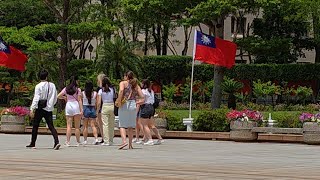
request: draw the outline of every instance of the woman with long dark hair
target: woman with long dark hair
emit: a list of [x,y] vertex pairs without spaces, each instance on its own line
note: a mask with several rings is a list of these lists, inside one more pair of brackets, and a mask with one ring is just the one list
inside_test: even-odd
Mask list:
[[[133,135],[133,130],[136,126],[136,118],[137,114],[136,109],[136,105],[144,102],[144,97],[142,93],[141,88],[137,85],[138,83],[137,79],[134,76],[133,72],[131,71],[130,71],[125,74],[124,79],[124,80],[120,82],[119,97],[118,97],[120,100],[125,99],[125,103],[119,107],[118,115],[119,117],[119,124],[120,132],[122,140],[122,144],[120,145],[119,149],[123,149],[125,147],[129,145],[129,149],[133,149],[132,143]],[[126,129],[128,129],[129,144],[127,143],[126,138]]]
[[114,102],[116,98],[116,93],[115,89],[108,78],[104,77],[102,81],[102,89],[99,90],[98,95],[98,106],[100,109],[101,105],[101,100],[102,102],[102,110],[101,112],[102,116],[103,130],[104,138],[103,136],[104,141],[101,145],[109,146],[113,145],[114,131],[115,118],[114,111]]
[[98,145],[99,143],[97,133],[96,124],[95,126],[97,115],[96,111],[97,107],[97,91],[96,93],[93,89],[93,84],[91,81],[87,81],[85,85],[85,89],[82,93],[83,110],[84,122],[84,127],[83,132],[84,142],[81,144],[85,145],[87,144],[88,130],[88,125],[89,121],[90,123],[95,140],[93,143],[93,144]]
[[80,146],[80,124],[81,116],[83,111],[82,108],[81,89],[77,87],[79,87],[78,83],[78,79],[76,76],[72,76],[70,80],[70,81],[69,85],[64,88],[58,95],[59,100],[60,99],[64,99],[67,103],[66,104],[65,111],[67,122],[67,133],[66,131],[67,140],[65,144],[66,146],[70,146],[70,142],[72,125],[72,124],[74,120],[75,128],[75,133],[77,142],[76,146]]
[[[142,82],[142,91],[145,100],[143,105],[141,105],[140,114],[140,119],[142,123],[145,140],[144,138],[144,145],[149,145],[160,144],[164,141],[163,140],[158,130],[155,126],[154,120],[153,117],[155,113],[155,110],[153,106],[154,102],[155,95],[154,92],[151,87],[151,83],[148,79],[144,79]],[[158,139],[158,141],[154,142],[153,143],[152,136],[150,129],[152,129]]]

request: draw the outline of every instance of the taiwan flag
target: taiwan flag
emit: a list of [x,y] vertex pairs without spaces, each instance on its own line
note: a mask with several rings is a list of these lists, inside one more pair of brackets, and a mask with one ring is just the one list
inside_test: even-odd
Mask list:
[[13,69],[20,71],[25,71],[25,63],[27,62],[28,58],[28,57],[19,50],[11,46],[9,46],[5,43],[1,37],[0,38],[0,66],[3,66],[8,68]]
[[201,31],[196,31],[195,34],[194,59],[200,61],[201,61],[205,63],[212,64],[225,67],[230,68],[235,65],[235,58],[236,54],[237,46],[235,43],[218,38],[199,32]]

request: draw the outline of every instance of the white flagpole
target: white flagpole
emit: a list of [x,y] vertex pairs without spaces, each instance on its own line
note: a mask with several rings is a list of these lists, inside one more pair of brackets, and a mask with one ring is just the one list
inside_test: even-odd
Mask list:
[[189,117],[191,120],[192,116],[192,102],[193,86],[194,70],[195,58],[196,44],[197,36],[197,32],[195,29],[194,40],[193,54],[192,63],[191,79],[190,88],[190,95],[189,110]]
[[187,126],[187,132],[192,132],[193,130],[192,126],[193,126],[192,109],[192,105],[193,83],[194,66],[195,62],[196,43],[197,37],[197,32],[195,29],[194,38],[194,44],[193,51],[192,66],[191,79],[190,90],[190,94],[189,111],[189,117],[187,118],[183,118],[183,124]]

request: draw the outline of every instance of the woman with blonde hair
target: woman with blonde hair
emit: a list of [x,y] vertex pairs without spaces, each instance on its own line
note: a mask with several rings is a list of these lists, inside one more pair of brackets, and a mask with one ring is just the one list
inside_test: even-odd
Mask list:
[[[119,106],[119,112],[118,110],[120,132],[122,140],[122,144],[120,145],[119,150],[120,150],[129,145],[129,149],[133,149],[132,143],[133,135],[133,130],[136,126],[136,118],[137,114],[136,109],[137,104],[142,104],[144,101],[144,97],[142,93],[141,89],[138,85],[138,82],[136,78],[134,78],[134,75],[132,71],[128,71],[124,76],[124,80],[120,82],[119,89],[119,95],[118,99],[122,101],[124,98],[124,104],[115,104]],[[127,143],[126,138],[126,129],[128,129],[129,144]]]
[[[102,144],[104,143],[104,139],[103,128],[102,116],[101,111],[102,111],[102,107],[101,105],[99,109],[97,109],[98,114],[97,112],[97,122],[101,137],[102,137],[102,140],[99,142]],[[98,86],[97,91],[98,93],[101,88],[102,90],[102,81],[106,75],[102,73],[103,74],[99,74],[97,77],[97,84]],[[101,103],[103,102],[98,102]]]

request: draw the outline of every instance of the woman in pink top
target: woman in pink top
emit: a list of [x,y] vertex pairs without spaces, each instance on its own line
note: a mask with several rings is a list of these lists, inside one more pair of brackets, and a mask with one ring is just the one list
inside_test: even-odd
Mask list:
[[65,144],[66,146],[70,146],[71,131],[72,127],[73,120],[74,120],[75,128],[75,133],[77,142],[76,146],[80,146],[80,123],[82,112],[83,112],[82,107],[81,90],[78,86],[78,81],[77,83],[78,78],[73,76],[70,80],[70,84],[66,87],[58,94],[58,98],[60,99],[64,99],[67,103],[66,104],[65,111],[67,122],[67,133],[66,131],[67,140]]

